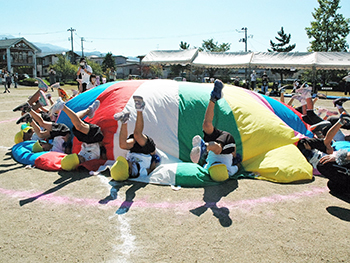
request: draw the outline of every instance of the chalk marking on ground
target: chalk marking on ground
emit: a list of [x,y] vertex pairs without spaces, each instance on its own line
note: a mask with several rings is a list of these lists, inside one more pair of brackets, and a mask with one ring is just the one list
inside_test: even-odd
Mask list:
[[[311,187],[307,190],[286,195],[277,194],[253,199],[248,199],[233,201],[224,201],[222,200],[216,203],[213,203],[201,201],[187,201],[175,203],[165,201],[155,203],[149,202],[145,199],[138,200],[134,201],[132,207],[134,208],[139,207],[144,208],[167,209],[189,210],[195,207],[204,206],[208,207],[217,206],[223,206],[229,209],[248,209],[259,205],[286,202],[307,197],[313,197],[329,191],[327,187]],[[121,205],[124,201],[117,199],[104,204],[100,204],[98,199],[80,198],[68,197],[55,195],[55,193],[49,194],[43,194],[42,192],[22,191],[0,188],[0,194],[6,195],[14,198],[29,199],[35,198],[35,201],[48,202],[58,204],[90,206],[97,206],[101,207],[105,206],[109,206],[113,207]]]
[[6,150],[10,150],[12,147],[1,146],[0,144],[0,148],[2,151],[2,149]]
[[13,122],[14,121],[18,120],[18,118],[14,118],[12,119],[0,121],[0,124],[5,123]]
[[113,252],[117,252],[115,258],[107,262],[111,262],[125,263],[129,262],[131,254],[135,253],[136,249],[135,241],[136,237],[135,236],[131,234],[131,227],[127,215],[119,215],[115,214],[115,215],[109,217],[109,220],[117,219],[118,223],[117,229],[118,235],[116,239],[118,243],[117,245],[113,243]]

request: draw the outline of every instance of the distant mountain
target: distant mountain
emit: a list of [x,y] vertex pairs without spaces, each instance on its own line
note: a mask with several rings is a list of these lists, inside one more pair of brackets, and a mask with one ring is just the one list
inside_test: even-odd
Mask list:
[[17,38],[11,35],[0,35],[0,40],[7,39],[8,39]]
[[33,44],[39,48],[40,48],[43,53],[54,52],[59,52],[68,51],[68,50],[62,47],[46,43],[33,42]]
[[[40,48],[42,53],[51,53],[55,52],[60,53],[70,51],[65,48],[55,45],[47,43],[33,42],[33,44],[39,48]],[[107,53],[105,53],[98,51],[94,51],[90,52],[84,52],[84,55],[85,57],[94,56],[102,57],[106,56]],[[8,38],[6,39],[17,38],[11,35],[0,35],[0,40]],[[128,60],[131,61],[139,62],[139,59],[135,57],[129,56],[127,56]],[[81,50],[75,50],[74,52],[80,55],[81,55]]]

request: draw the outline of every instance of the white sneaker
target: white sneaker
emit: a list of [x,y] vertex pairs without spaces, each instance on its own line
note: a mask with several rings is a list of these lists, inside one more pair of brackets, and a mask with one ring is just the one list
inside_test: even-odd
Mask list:
[[100,105],[100,101],[98,100],[97,100],[91,105],[90,105],[88,109],[89,109],[88,117],[91,118],[93,118],[96,111],[98,109]]
[[135,108],[137,111],[141,111],[144,110],[145,106],[145,101],[144,103],[143,97],[139,96],[133,96],[133,97],[135,104]]
[[204,140],[198,135],[197,135],[193,137],[192,142],[193,147],[190,153],[190,158],[193,163],[199,163],[200,160],[204,159],[207,152],[206,146]]
[[124,124],[128,122],[130,116],[130,112],[126,111],[125,112],[123,111],[118,113],[117,112],[114,116],[114,118],[116,121],[120,121]]
[[58,98],[55,104],[51,107],[50,111],[50,115],[57,114],[63,109],[65,104],[63,100],[60,98]]

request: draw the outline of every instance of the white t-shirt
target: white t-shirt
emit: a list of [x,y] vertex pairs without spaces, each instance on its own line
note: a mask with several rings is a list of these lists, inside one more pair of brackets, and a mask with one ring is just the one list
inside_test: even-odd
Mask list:
[[65,152],[65,150],[63,146],[64,142],[65,142],[63,138],[63,136],[57,136],[55,137],[54,138],[52,143],[53,147],[51,148],[51,152],[52,151],[63,153]]
[[[82,83],[89,83],[90,81],[90,75],[87,73],[86,73],[84,69],[81,69],[80,72],[82,76]],[[86,65],[86,70],[91,73],[93,72],[91,67],[88,65]]]
[[83,142],[81,148],[81,152],[80,150],[79,155],[83,156],[87,162],[88,161],[95,159],[99,159],[100,157],[100,147],[99,143],[94,143],[88,144]]
[[95,85],[90,82],[87,84],[87,90],[92,89],[93,88],[97,86]]
[[346,76],[342,79],[345,80],[346,82],[350,82],[350,74]]
[[36,140],[34,141],[41,140],[38,135],[34,132],[31,138],[31,140]]
[[251,81],[256,81],[256,74],[253,74],[252,72],[251,77]]
[[128,161],[135,162],[139,163],[140,167],[140,171],[139,172],[140,176],[147,176],[148,174],[147,169],[149,169],[151,164],[152,156],[149,154],[145,154],[130,152],[128,152],[126,158]]
[[232,165],[233,155],[231,154],[220,154],[218,155],[214,153],[211,151],[209,151],[206,161],[208,163],[203,167],[206,169],[207,169],[215,163],[221,163],[226,165],[228,172],[229,175],[232,176],[238,171],[238,166],[236,165]]

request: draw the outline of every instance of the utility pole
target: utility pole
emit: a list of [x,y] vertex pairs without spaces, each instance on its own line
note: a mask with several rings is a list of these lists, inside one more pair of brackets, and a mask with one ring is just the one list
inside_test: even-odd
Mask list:
[[84,37],[81,37],[81,45],[82,53],[82,57],[84,57],[84,51],[83,42],[85,41]]
[[71,63],[74,64],[75,60],[73,46],[73,32],[76,31],[76,30],[71,27],[72,28],[66,30],[71,32],[71,40],[70,38],[71,42],[71,53],[72,51],[71,59]]
[[[247,44],[248,38],[252,38],[253,37],[252,35],[248,36],[247,35],[247,27],[243,27],[242,29],[241,27],[241,31],[237,31],[239,30],[236,31],[241,33],[243,32],[245,33],[244,38],[242,38],[238,41],[240,42],[244,42],[245,44],[245,52],[249,51],[247,49]],[[245,78],[247,81],[247,68],[245,68]]]
[[245,37],[239,40],[239,42],[244,42],[245,44],[245,52],[247,52],[247,38],[248,40],[247,33],[247,27],[243,27],[241,30],[245,32]]

